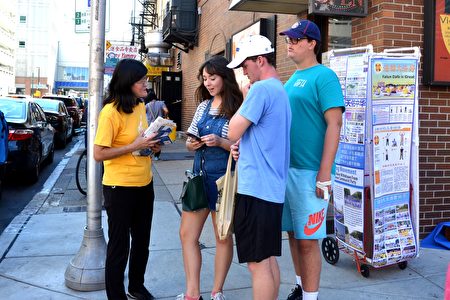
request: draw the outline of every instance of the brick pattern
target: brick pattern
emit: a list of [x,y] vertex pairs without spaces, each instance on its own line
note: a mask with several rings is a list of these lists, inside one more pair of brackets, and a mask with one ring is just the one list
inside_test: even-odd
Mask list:
[[[419,124],[420,146],[419,152],[420,198],[420,237],[422,238],[433,229],[437,223],[450,220],[450,136],[450,115],[450,91],[448,87],[431,87],[419,85],[419,108]],[[226,42],[235,33],[245,28],[261,18],[272,15],[259,13],[228,11],[229,1],[223,1],[199,0],[198,5],[201,9],[199,37],[198,46],[188,52],[182,54],[183,88],[182,119],[182,130],[186,130],[191,121],[197,105],[194,101],[194,93],[199,83],[197,78],[198,68],[204,60],[206,53],[215,54],[225,51]],[[352,24],[352,42],[354,46],[364,46],[370,43],[374,46],[375,53],[390,48],[419,46],[423,50],[423,16],[424,0],[371,0],[369,4],[369,15],[364,18],[354,18]],[[286,81],[295,69],[294,65],[286,56],[285,45],[282,39],[278,37],[276,43],[276,51],[277,69],[282,81]],[[305,18],[305,15],[277,15],[277,33],[288,28],[299,18]],[[421,82],[422,66],[420,66],[419,75],[419,82]]]
[[[422,63],[419,72],[419,172],[420,238],[425,237],[439,222],[450,221],[450,159],[450,115],[450,91],[448,87],[431,87],[421,85]],[[354,19],[352,23],[352,41],[354,46],[360,46],[372,43],[376,52],[391,48],[419,46],[423,50],[424,20],[423,13],[425,0],[374,0],[369,2],[369,16],[365,18]]]

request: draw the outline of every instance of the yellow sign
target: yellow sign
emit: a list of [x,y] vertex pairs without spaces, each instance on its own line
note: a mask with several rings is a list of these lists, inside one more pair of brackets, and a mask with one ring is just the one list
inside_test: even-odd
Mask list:
[[147,71],[147,76],[161,76],[162,72],[165,71],[169,71],[169,68],[167,67],[153,67],[147,64],[146,63]]
[[441,14],[440,17],[440,21],[442,37],[447,50],[450,55],[450,23],[449,21],[450,15],[445,14]]
[[111,47],[111,44],[109,40],[106,40],[106,51],[110,49],[109,48]]

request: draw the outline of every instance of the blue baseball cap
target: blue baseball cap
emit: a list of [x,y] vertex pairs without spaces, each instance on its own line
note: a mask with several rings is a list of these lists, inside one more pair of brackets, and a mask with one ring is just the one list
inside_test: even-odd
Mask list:
[[280,33],[280,35],[285,35],[291,38],[307,38],[315,40],[319,42],[321,42],[321,36],[320,31],[316,24],[308,20],[301,20],[291,25],[293,26],[289,29]]

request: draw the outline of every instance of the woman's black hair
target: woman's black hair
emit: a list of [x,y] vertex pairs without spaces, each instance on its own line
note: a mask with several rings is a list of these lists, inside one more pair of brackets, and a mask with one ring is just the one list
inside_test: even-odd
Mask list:
[[197,76],[200,84],[195,92],[195,97],[198,103],[211,98],[211,95],[203,83],[203,69],[210,75],[217,75],[221,77],[223,81],[223,87],[221,92],[222,102],[219,108],[220,110],[220,114],[225,115],[229,120],[239,108],[243,100],[243,95],[237,83],[234,71],[226,66],[229,62],[222,56],[216,55],[207,60],[200,66],[198,75]]
[[133,112],[133,108],[138,102],[138,100],[131,90],[132,86],[147,74],[147,69],[143,63],[137,60],[131,59],[123,59],[118,62],[115,68],[113,75],[108,87],[108,94],[103,102],[103,106],[109,103],[114,103],[118,110],[128,114]]

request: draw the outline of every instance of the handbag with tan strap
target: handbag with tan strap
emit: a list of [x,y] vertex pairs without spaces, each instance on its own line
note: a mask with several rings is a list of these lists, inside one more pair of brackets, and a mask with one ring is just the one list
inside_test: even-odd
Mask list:
[[225,239],[233,232],[233,222],[234,214],[235,198],[237,191],[237,164],[234,170],[232,170],[232,163],[233,159],[231,153],[230,153],[228,161],[227,168],[225,175],[219,178],[216,182],[218,188],[219,194],[218,201],[219,201],[217,214],[216,220],[218,235],[221,241]]

